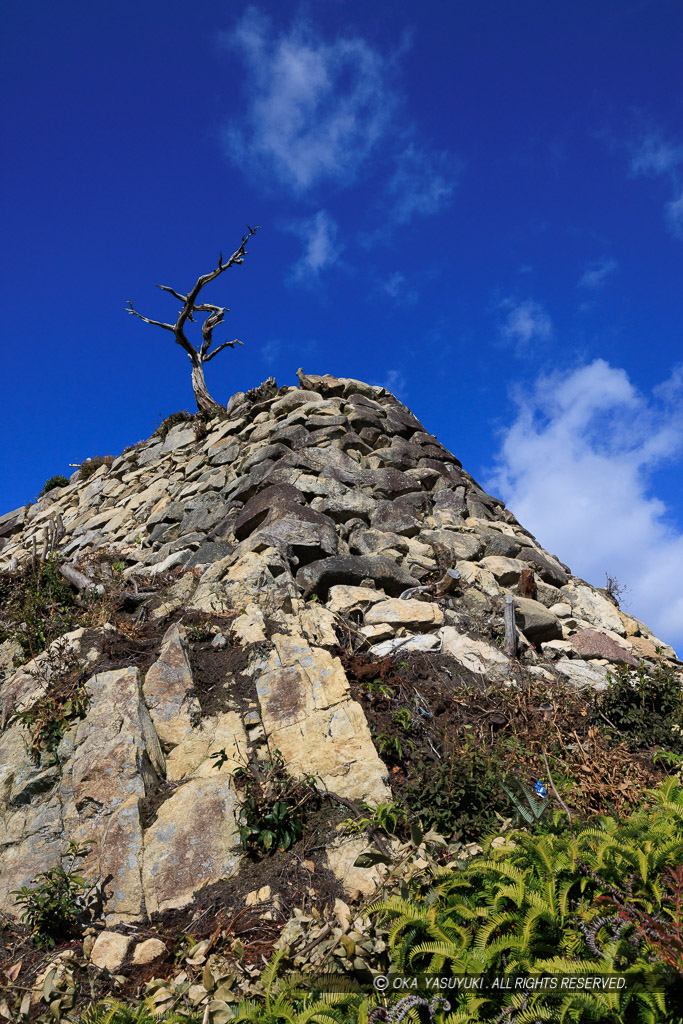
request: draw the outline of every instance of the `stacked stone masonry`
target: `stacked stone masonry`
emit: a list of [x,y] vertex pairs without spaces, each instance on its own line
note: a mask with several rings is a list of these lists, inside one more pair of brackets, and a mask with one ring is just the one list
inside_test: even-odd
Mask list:
[[[187,422],[133,447],[82,482],[79,473],[35,503],[0,517],[0,571],[26,564],[58,515],[64,529],[58,553],[87,571],[88,556],[111,550],[126,564],[125,576],[141,590],[156,577],[171,580],[147,606],[151,621],[169,621],[157,659],[144,675],[133,665],[90,675],[87,714],[64,735],[52,764],[36,763],[28,749],[26,729],[16,717],[45,691],[40,669],[47,656],[15,669],[10,641],[0,650],[0,911],[17,913],[10,892],[54,864],[66,838],[95,841],[85,870],[108,880],[107,920],[129,924],[190,902],[196,889],[237,873],[242,857],[234,828],[238,797],[226,780],[249,743],[280,750],[293,770],[317,774],[331,790],[347,798],[375,803],[391,798],[388,774],[334,649],[340,620],[352,622],[377,656],[408,650],[443,652],[474,674],[515,684],[511,663],[502,650],[477,636],[471,624],[494,614],[501,620],[505,594],[514,594],[520,653],[531,673],[546,681],[602,689],[610,666],[663,657],[679,667],[673,650],[539,545],[500,500],[487,494],[427,429],[388,391],[353,380],[300,375],[301,387],[265,387],[230,399],[225,420],[212,422],[202,436]],[[248,711],[230,697],[235,678],[225,676],[225,709],[203,716],[192,673],[182,614],[234,614],[228,640],[245,650],[244,674],[253,681],[255,700]],[[83,662],[95,665],[113,625],[76,631],[65,637]],[[328,863],[347,882],[354,855],[331,849]],[[149,823],[141,813],[142,802],[163,785],[167,794]],[[532,569],[535,599],[516,595],[521,575]],[[210,755],[223,747],[230,760],[218,773]]]

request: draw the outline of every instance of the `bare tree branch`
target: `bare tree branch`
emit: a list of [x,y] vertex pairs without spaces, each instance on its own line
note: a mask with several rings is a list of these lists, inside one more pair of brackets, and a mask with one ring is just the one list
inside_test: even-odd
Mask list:
[[243,346],[243,342],[237,339],[233,339],[235,340],[229,342],[227,341],[222,344],[216,349],[205,357],[204,362],[207,362],[214,358],[219,352],[228,347],[233,348],[237,345]]
[[[175,324],[167,324],[143,316],[135,310],[131,300],[127,312],[145,322],[173,332],[176,343],[186,351],[192,363],[192,382],[199,411],[214,412],[222,408],[209,394],[204,378],[203,365],[226,348],[244,344],[237,339],[221,344],[212,353],[213,338],[212,333],[215,327],[222,323],[228,309],[211,303],[196,303],[201,289],[232,266],[242,264],[247,253],[246,244],[259,228],[247,225],[248,233],[242,236],[241,243],[237,250],[225,261],[221,250],[216,268],[210,272],[199,277],[191,290],[185,295],[166,285],[156,285],[160,290],[165,291],[183,303]],[[184,333],[185,323],[195,323],[193,315],[196,311],[209,313],[202,325],[202,343],[198,349],[193,346]]]

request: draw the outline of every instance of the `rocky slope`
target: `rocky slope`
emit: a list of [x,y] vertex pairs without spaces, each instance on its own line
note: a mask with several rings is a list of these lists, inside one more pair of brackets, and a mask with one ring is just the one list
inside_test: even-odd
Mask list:
[[[610,666],[663,659],[679,670],[674,652],[639,621],[622,613],[609,595],[572,575],[570,568],[543,549],[500,500],[485,493],[450,452],[388,391],[361,382],[300,374],[300,387],[279,388],[272,382],[230,399],[223,421],[181,423],[128,450],[84,480],[79,473],[35,503],[0,517],[0,574],[8,580],[52,550],[104,590],[100,597],[81,589],[92,618],[26,664],[12,638],[0,647],[0,909],[16,917],[13,891],[56,862],[66,840],[92,841],[85,874],[105,881],[105,919],[111,927],[133,928],[191,904],[205,888],[241,875],[246,863],[234,825],[240,797],[227,778],[246,757],[280,750],[292,774],[312,773],[344,801],[377,804],[392,799],[391,772],[375,746],[363,707],[352,691],[339,648],[380,661],[422,652],[464,679],[516,685],[520,665],[551,692],[556,685],[604,690]],[[365,841],[328,838],[314,857],[316,878],[335,879],[349,891],[372,887],[372,876],[352,866]],[[37,712],[77,666],[82,703],[51,747],[35,743]],[[511,659],[502,650],[504,597],[514,595],[519,652]],[[228,763],[218,772],[212,754],[224,749]]]

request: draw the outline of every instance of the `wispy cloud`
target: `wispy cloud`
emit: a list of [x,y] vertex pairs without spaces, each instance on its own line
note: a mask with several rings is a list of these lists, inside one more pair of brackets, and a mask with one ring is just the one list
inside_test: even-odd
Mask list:
[[633,147],[630,168],[632,175],[659,175],[671,172],[683,161],[683,147],[663,138],[661,134],[649,134],[640,139]]
[[683,240],[683,191],[681,185],[681,167],[683,163],[683,145],[665,139],[660,133],[644,135],[632,149],[630,169],[634,176],[644,175],[668,179],[674,196],[665,204],[664,213],[665,222],[671,234]]
[[390,277],[379,282],[379,287],[381,291],[392,298],[399,305],[413,305],[418,299],[419,295],[416,288],[407,282],[405,275],[398,271],[393,273]]
[[408,382],[404,373],[398,369],[391,369],[386,372],[382,378],[374,382],[376,385],[381,386],[392,392],[398,398],[402,400],[406,397]]
[[584,272],[578,283],[579,287],[585,288],[596,291],[602,288],[608,278],[618,270],[618,262],[612,258],[605,258],[600,260],[589,265]]
[[537,343],[548,341],[552,338],[553,328],[550,316],[540,304],[530,299],[520,302],[510,299],[506,299],[499,305],[504,317],[500,326],[500,333],[503,340],[514,345],[518,354],[524,354]]
[[419,150],[412,143],[397,157],[395,170],[387,185],[387,193],[389,200],[389,217],[394,224],[406,224],[418,216],[425,216],[437,213],[450,199],[453,193],[455,177],[460,173],[461,164],[451,159],[450,164],[445,154],[435,155]]
[[666,505],[649,491],[652,468],[683,461],[683,370],[681,366],[648,397],[637,390],[624,370],[599,359],[576,370],[539,378],[533,388],[519,397],[516,419],[503,434],[496,467],[486,483],[503,497],[519,520],[537,535],[541,543],[569,563],[574,572],[600,587],[607,571],[630,588],[629,607],[665,641],[683,648],[683,534],[668,522]]
[[665,214],[668,226],[671,233],[678,237],[683,238],[683,191],[679,196],[667,203],[665,210]]
[[222,132],[226,156],[271,190],[285,188],[298,199],[309,200],[325,187],[347,188],[372,178],[372,190],[356,204],[364,220],[364,237],[387,242],[393,229],[438,212],[450,201],[462,164],[450,154],[434,152],[411,120],[398,85],[398,58],[409,43],[405,38],[394,53],[383,53],[360,35],[349,33],[326,39],[309,21],[299,19],[285,32],[276,32],[270,19],[252,5],[229,32],[221,33],[221,43],[235,53],[243,65],[243,111]]
[[321,272],[336,263],[343,248],[338,241],[338,225],[326,210],[320,210],[314,216],[290,222],[285,229],[303,240],[303,253],[299,260],[295,263],[290,272],[290,278],[293,282],[310,285],[318,281]]
[[274,363],[282,350],[283,344],[280,339],[272,339],[264,344],[261,348],[260,353],[261,358],[266,364],[270,365]]
[[226,154],[237,163],[258,169],[267,181],[284,185],[299,195],[327,180],[348,186],[388,130],[395,99],[390,83],[390,62],[358,36],[345,36],[326,43],[307,22],[297,22],[290,31],[276,36],[269,19],[251,6],[231,32],[222,34],[223,42],[238,52],[246,67],[246,108],[241,121],[230,124],[225,131]]

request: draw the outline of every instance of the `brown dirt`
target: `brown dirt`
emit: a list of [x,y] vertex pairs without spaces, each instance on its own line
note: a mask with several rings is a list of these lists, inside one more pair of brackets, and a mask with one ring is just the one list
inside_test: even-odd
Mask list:
[[202,709],[202,714],[207,717],[237,704],[240,708],[254,696],[254,684],[251,678],[244,673],[249,661],[249,655],[245,649],[228,644],[223,649],[211,647],[211,641],[205,640],[190,645],[190,661],[195,690]]

